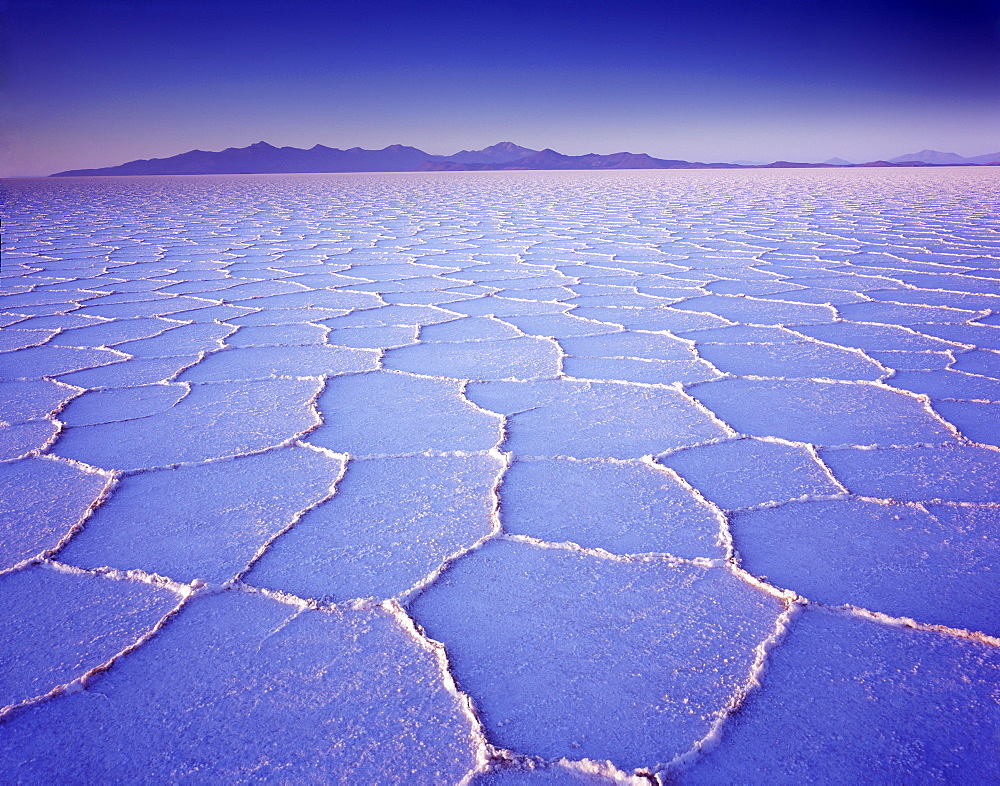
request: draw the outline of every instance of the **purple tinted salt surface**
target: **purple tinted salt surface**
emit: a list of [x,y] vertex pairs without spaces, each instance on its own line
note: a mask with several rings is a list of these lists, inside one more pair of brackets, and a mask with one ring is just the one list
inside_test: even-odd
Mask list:
[[119,779],[468,783],[997,781],[1000,655],[1000,248],[999,187],[994,170],[835,170],[519,173],[72,179],[7,183],[0,307],[0,767],[9,781]]

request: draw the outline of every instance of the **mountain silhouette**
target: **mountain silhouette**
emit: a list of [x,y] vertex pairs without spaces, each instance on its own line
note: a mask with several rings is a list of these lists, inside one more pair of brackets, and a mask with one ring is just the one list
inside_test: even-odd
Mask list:
[[911,163],[918,162],[927,164],[938,165],[995,164],[1000,161],[1000,152],[993,153],[970,157],[964,157],[954,153],[927,149],[890,159],[890,163]]
[[769,164],[706,163],[656,158],[644,153],[621,152],[610,154],[565,155],[549,148],[538,151],[508,142],[501,142],[479,150],[464,150],[448,156],[433,155],[414,147],[395,144],[376,150],[355,147],[345,150],[317,144],[311,148],[277,147],[263,141],[241,148],[228,148],[218,152],[194,150],[167,158],[141,159],[110,167],[72,170],[56,173],[52,176],[242,174],[369,172],[534,170],[801,168],[808,167],[851,166],[862,167],[885,166],[983,165],[1000,164],[1000,153],[964,158],[955,154],[927,150],[889,160],[852,164],[836,159],[823,163],[777,161]]

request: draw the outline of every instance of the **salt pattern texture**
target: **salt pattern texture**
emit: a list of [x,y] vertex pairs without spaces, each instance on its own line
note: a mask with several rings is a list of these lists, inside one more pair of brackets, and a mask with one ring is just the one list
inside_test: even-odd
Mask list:
[[999,184],[995,170],[938,169],[187,177],[11,181],[6,184],[0,330],[0,767],[4,780],[312,781],[438,783],[1000,782],[1000,250]]

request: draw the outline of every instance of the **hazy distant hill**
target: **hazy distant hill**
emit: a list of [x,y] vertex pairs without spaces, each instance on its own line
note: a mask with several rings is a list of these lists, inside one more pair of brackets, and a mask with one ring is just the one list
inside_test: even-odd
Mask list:
[[243,148],[229,148],[217,152],[194,150],[167,158],[137,160],[111,167],[71,170],[57,173],[53,176],[235,174],[506,170],[681,169],[795,168],[836,166],[902,166],[971,165],[1000,163],[1000,153],[964,158],[955,154],[927,150],[889,160],[852,164],[836,158],[822,164],[779,161],[768,164],[705,163],[655,158],[643,153],[620,152],[606,155],[592,154],[573,156],[562,154],[548,148],[538,151],[508,142],[501,142],[480,150],[464,150],[449,156],[432,155],[417,148],[395,144],[376,151],[356,147],[344,150],[317,144],[313,148],[276,147],[262,141]]
[[890,159],[889,163],[909,163],[918,162],[936,165],[992,164],[1000,161],[1000,152],[987,154],[971,157],[964,157],[957,154],[926,149],[916,153],[912,153]]
[[589,154],[578,156],[565,155],[550,149],[545,149],[515,160],[502,163],[465,163],[450,161],[427,161],[417,168],[422,171],[445,171],[523,170],[639,169],[739,168],[739,165],[723,163],[704,164],[678,160],[657,159],[643,153],[621,152],[607,155]]

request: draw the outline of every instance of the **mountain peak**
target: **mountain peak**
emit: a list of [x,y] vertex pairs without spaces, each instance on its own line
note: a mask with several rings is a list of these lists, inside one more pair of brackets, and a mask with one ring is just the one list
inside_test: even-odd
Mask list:
[[471,164],[505,164],[536,153],[536,150],[520,146],[508,141],[503,141],[479,150],[463,150],[452,155],[435,157],[435,160]]
[[967,159],[955,153],[925,149],[916,153],[912,153],[887,160],[891,163],[906,163],[917,162],[942,165],[951,164],[960,164],[967,163]]

